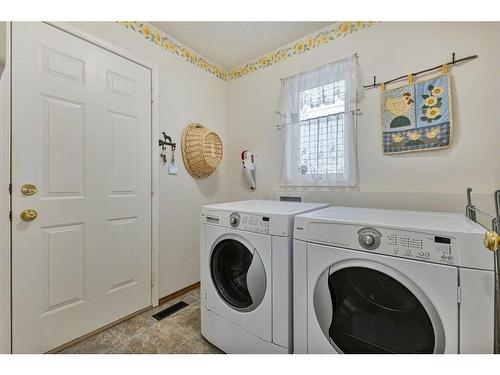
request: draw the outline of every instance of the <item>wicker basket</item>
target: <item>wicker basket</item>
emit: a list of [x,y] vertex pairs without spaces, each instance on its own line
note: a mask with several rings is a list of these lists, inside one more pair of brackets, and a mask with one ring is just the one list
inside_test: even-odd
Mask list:
[[219,137],[216,133],[210,131],[201,125],[196,123],[191,123],[183,131],[181,143],[183,162],[190,175],[198,179],[203,179],[211,175],[215,170],[222,160],[223,154],[223,150],[222,143]]

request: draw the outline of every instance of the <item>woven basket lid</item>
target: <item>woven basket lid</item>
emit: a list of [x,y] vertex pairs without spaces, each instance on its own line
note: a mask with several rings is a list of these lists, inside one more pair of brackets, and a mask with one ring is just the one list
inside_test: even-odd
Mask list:
[[185,128],[182,135],[181,143],[183,162],[190,175],[198,179],[203,179],[211,175],[215,170],[222,160],[223,154],[223,148],[222,143],[218,135],[204,127],[200,124],[192,123]]

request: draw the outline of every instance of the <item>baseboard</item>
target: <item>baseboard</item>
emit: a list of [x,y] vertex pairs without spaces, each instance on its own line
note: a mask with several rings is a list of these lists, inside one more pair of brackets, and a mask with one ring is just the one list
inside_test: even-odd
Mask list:
[[190,285],[170,294],[159,299],[159,303],[160,305],[165,303],[178,297],[192,290],[196,289],[200,287],[200,282],[196,282],[196,283]]

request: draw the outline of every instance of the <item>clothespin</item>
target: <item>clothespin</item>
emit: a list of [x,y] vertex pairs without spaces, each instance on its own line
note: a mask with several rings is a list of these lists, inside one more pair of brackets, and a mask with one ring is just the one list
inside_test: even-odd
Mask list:
[[449,70],[448,64],[443,64],[442,67],[442,74],[448,74]]
[[380,88],[381,92],[384,92],[385,90],[385,83],[383,82],[380,84]]
[[412,73],[409,73],[407,78],[408,84],[413,84],[414,82],[414,77]]

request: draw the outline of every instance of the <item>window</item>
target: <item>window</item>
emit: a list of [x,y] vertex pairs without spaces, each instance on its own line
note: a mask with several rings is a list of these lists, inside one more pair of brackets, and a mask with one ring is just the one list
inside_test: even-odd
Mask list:
[[357,183],[357,169],[355,137],[355,113],[357,101],[358,86],[362,84],[362,80],[358,79],[357,60],[354,55],[306,72],[284,79],[279,110],[284,122],[284,147],[281,185],[286,186],[304,186],[355,187]]
[[300,124],[300,173],[313,175],[318,174],[343,174],[345,167],[345,140],[344,123],[345,101],[345,79],[330,84],[304,91],[300,93],[300,112],[299,116]]

